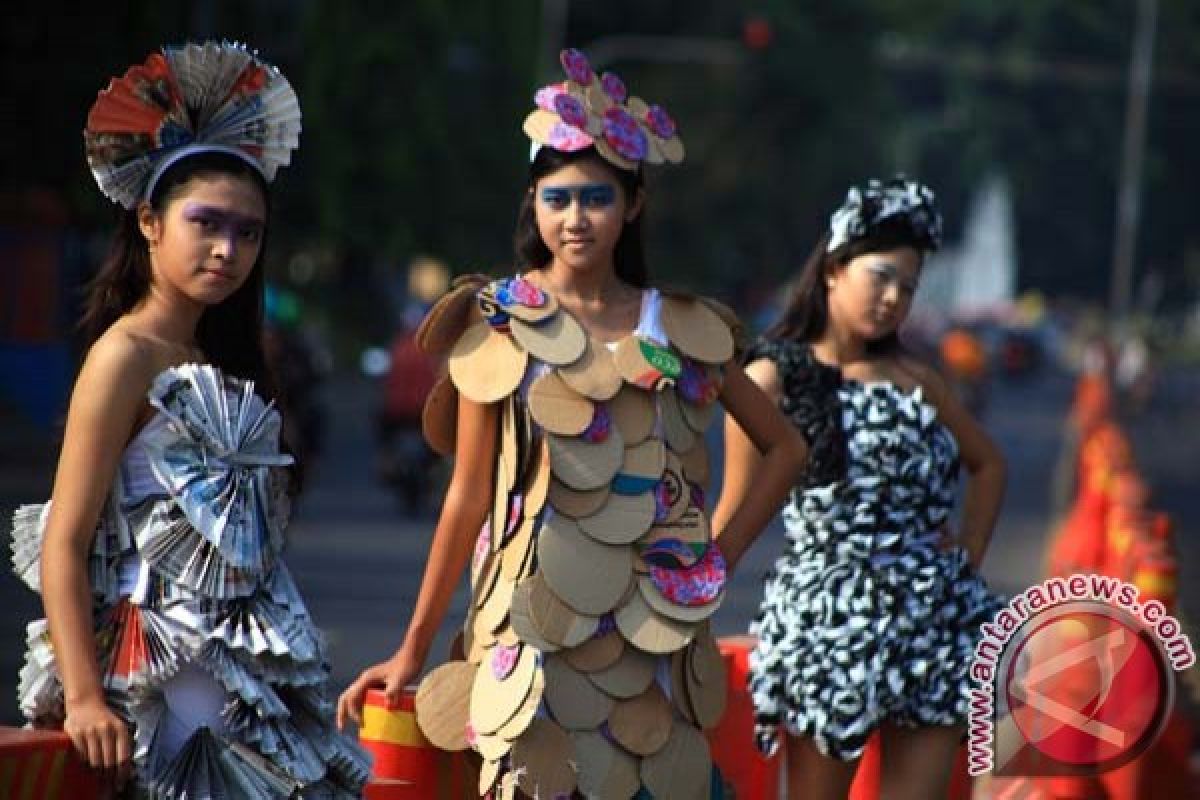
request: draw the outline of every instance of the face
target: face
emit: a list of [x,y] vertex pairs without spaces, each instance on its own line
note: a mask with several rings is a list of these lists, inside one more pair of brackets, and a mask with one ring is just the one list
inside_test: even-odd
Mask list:
[[616,244],[626,223],[635,219],[641,208],[642,198],[640,193],[630,204],[613,173],[603,165],[589,161],[580,161],[565,166],[539,179],[532,189],[536,221],[540,235],[555,260],[568,267],[583,269],[611,266]]
[[265,226],[266,208],[261,189],[252,179],[241,175],[199,174],[183,184],[171,196],[163,210],[155,212],[145,204],[139,209],[139,224],[149,246],[154,289],[206,306],[223,302],[246,281],[259,255]]
[[882,338],[895,332],[907,317],[918,284],[922,259],[916,248],[905,246],[893,250],[869,253],[855,257],[826,277],[831,322],[868,341]]

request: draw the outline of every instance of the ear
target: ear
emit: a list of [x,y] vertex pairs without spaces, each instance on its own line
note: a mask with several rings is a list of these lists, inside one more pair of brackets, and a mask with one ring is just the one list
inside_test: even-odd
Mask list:
[[137,208],[138,227],[149,248],[153,250],[161,237],[162,224],[160,215],[153,211],[148,202],[142,201]]
[[645,188],[639,187],[635,195],[625,211],[625,223],[631,223],[637,219],[643,209],[645,198]]

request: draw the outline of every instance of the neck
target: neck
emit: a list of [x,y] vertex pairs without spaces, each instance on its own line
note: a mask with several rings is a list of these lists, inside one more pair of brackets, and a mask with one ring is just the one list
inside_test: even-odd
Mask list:
[[135,318],[155,337],[187,347],[194,347],[197,326],[205,309],[204,305],[185,297],[169,293],[158,286],[152,285],[149,294],[130,312],[130,316]]
[[812,343],[813,352],[819,360],[825,363],[836,365],[845,365],[864,360],[866,353],[866,342],[861,337],[839,328],[830,322],[826,327],[821,336]]
[[542,272],[544,285],[557,296],[587,304],[602,304],[614,298],[624,287],[610,258],[607,263],[584,267],[570,266],[556,259]]

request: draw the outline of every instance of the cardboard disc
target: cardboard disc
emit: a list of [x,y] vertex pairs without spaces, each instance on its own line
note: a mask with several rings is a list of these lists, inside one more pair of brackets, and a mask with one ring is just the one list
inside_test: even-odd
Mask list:
[[683,545],[684,550],[675,552],[682,568],[692,567],[705,553],[712,539],[711,530],[706,515],[699,509],[690,506],[678,520],[654,525],[638,543],[639,553],[644,553],[662,540],[672,540]]
[[524,705],[534,684],[539,665],[537,649],[519,644],[520,651],[514,668],[504,678],[498,678],[489,665],[489,659],[486,655],[477,671],[470,693],[469,707],[470,723],[477,734],[493,734],[513,718]]
[[626,382],[644,390],[655,390],[664,385],[673,383],[682,370],[682,362],[678,355],[668,347],[662,346],[651,340],[632,335],[620,340],[614,353],[614,363],[618,372]]
[[531,600],[538,576],[534,573],[517,583],[509,613],[509,625],[521,641],[544,654],[559,650],[561,646],[546,640],[534,622],[531,609]]
[[562,378],[571,388],[594,401],[605,402],[612,398],[621,388],[623,381],[616,369],[612,354],[604,344],[594,339],[590,339],[582,356],[574,363],[560,367],[558,371]]
[[719,722],[725,710],[727,702],[726,669],[724,659],[715,641],[705,626],[685,652],[686,671],[684,676],[693,717],[700,727],[706,729],[713,727]]
[[437,355],[445,353],[474,319],[471,311],[475,308],[474,297],[479,285],[475,283],[463,283],[445,294],[434,304],[417,329],[415,339],[419,347],[428,354]]
[[[551,294],[535,287],[536,293],[538,293],[544,302],[540,306],[523,303],[518,299],[514,302],[503,302],[503,298],[498,292],[497,301],[501,308],[512,317],[528,323],[535,324],[547,319],[559,311],[559,305],[555,297]],[[524,278],[519,277],[509,282],[510,289],[519,283],[524,283],[527,289],[532,284]]]
[[612,545],[622,545],[629,544],[641,538],[653,525],[656,512],[656,505],[653,493],[647,492],[639,495],[623,495],[612,493],[601,508],[595,514],[578,520],[580,528],[589,536],[601,542]]
[[508,482],[508,469],[502,458],[496,462],[495,483],[493,493],[493,505],[490,517],[491,549],[496,552],[501,548],[507,536],[512,510],[512,499],[507,488]]
[[500,447],[498,467],[503,465],[503,474],[496,474],[496,486],[502,486],[508,493],[512,491],[519,473],[519,462],[521,454],[521,443],[518,438],[516,417],[518,412],[515,395],[510,395],[503,401],[501,413]]
[[536,718],[522,735],[513,742],[512,755],[512,769],[517,773],[520,789],[531,797],[556,798],[570,796],[576,786],[576,775],[572,764],[573,748],[570,738],[563,728],[546,718]]
[[560,308],[557,314],[536,325],[532,325],[515,318],[510,321],[512,336],[525,350],[542,361],[557,366],[573,364],[582,357],[587,345],[587,336],[583,328],[568,312]]
[[528,394],[528,403],[532,418],[548,432],[562,436],[577,436],[587,429],[594,415],[594,405],[589,399],[573,389],[554,370],[543,374],[533,381]]
[[670,666],[671,680],[671,697],[672,705],[683,719],[694,726],[698,726],[688,693],[688,679],[687,648],[672,653]]
[[668,451],[662,478],[658,491],[658,501],[662,504],[657,510],[659,515],[656,519],[656,524],[671,523],[678,521],[686,511],[691,501],[690,487],[685,478],[682,463],[677,455]]
[[474,747],[485,761],[498,761],[508,754],[512,748],[511,742],[496,734],[482,734],[476,733],[474,737]]
[[645,692],[654,680],[657,669],[657,661],[656,657],[633,647],[624,647],[619,658],[607,668],[587,674],[588,679],[601,690],[615,698],[624,699],[635,697]]
[[521,642],[520,638],[512,628],[510,624],[506,624],[500,630],[496,632],[496,643],[505,647],[513,647]]
[[651,438],[637,445],[626,448],[621,466],[612,483],[612,489],[616,494],[633,495],[652,491],[661,479],[666,465],[666,448],[661,440]]
[[538,564],[546,583],[553,592],[575,611],[590,615],[601,615],[615,608],[627,590],[633,571],[633,552],[630,546],[605,544],[583,533],[576,522],[566,517],[553,515],[543,524],[537,540]]
[[663,436],[671,450],[677,453],[684,453],[690,450],[696,445],[698,438],[694,429],[686,422],[677,393],[671,388],[658,393],[659,407],[663,429]]
[[556,479],[550,478],[547,500],[557,513],[576,519],[594,514],[603,506],[609,495],[610,488],[606,485],[594,490],[582,491],[569,488]]
[[708,797],[712,766],[708,743],[702,734],[694,727],[680,720],[675,720],[666,744],[656,753],[643,759],[640,766],[640,775],[643,784],[656,800],[695,800]]
[[600,488],[609,484],[621,465],[625,448],[622,438],[615,429],[602,442],[592,443],[577,437],[563,437],[550,434],[546,438],[550,453],[552,474],[569,488],[586,491]]
[[532,518],[538,515],[544,508],[551,483],[551,469],[549,453],[543,440],[539,439],[534,448],[534,461],[532,471],[525,487],[523,513],[526,518]]
[[599,624],[598,617],[577,613],[551,590],[540,572],[522,582],[531,584],[528,600],[529,613],[534,627],[542,638],[560,648],[578,646],[594,634]]
[[496,784],[501,768],[501,761],[491,761],[484,759],[481,766],[478,779],[478,789],[480,797],[486,796]]
[[712,424],[719,405],[715,402],[699,405],[695,405],[682,400],[679,404],[684,418],[690,428],[698,434],[704,434]]
[[466,661],[451,661],[440,666],[425,676],[418,689],[415,698],[415,708],[418,725],[426,738],[439,749],[450,751],[460,751],[468,748],[467,727],[469,721],[470,697],[478,666]]
[[561,657],[555,655],[547,658],[544,668],[546,679],[545,699],[547,707],[555,720],[564,728],[570,731],[595,730],[607,719],[614,709],[614,699],[598,688],[584,675],[576,671]]
[[708,486],[710,478],[710,463],[708,450],[704,441],[698,437],[695,446],[688,451],[679,453],[680,460],[687,480],[703,488]]
[[639,575],[637,579],[639,590],[647,604],[657,613],[672,620],[685,623],[698,623],[711,617],[719,608],[724,596],[724,590],[711,602],[704,605],[694,606],[680,606],[674,604],[662,596],[651,578],[647,575]]
[[691,639],[694,626],[665,617],[652,609],[639,591],[631,594],[625,604],[616,612],[616,623],[623,636],[638,649],[653,654],[668,654],[685,646]]
[[663,328],[673,345],[689,357],[708,364],[723,364],[731,359],[734,353],[734,340],[728,325],[706,304],[698,300],[675,296],[664,296],[662,302],[660,320]]
[[609,729],[617,743],[629,752],[642,756],[652,755],[664,746],[671,735],[673,719],[671,704],[657,684],[652,682],[646,691],[636,697],[617,701],[608,717]]
[[632,447],[639,444],[649,437],[653,431],[655,420],[655,408],[651,394],[632,385],[626,383],[609,403],[609,411],[615,428],[619,431],[625,447]]
[[[500,554],[494,550],[490,550],[482,558],[479,569],[472,572],[472,589],[473,593],[472,600],[473,607],[477,609],[482,607],[491,595],[499,575],[500,561]],[[489,537],[495,535],[489,532]]]
[[448,361],[449,372],[458,391],[475,403],[486,404],[498,401],[516,390],[523,378],[528,360],[528,354],[517,346],[509,336],[493,331],[486,322],[479,322],[468,328],[451,349]]
[[625,642],[619,631],[611,630],[601,636],[595,636],[577,647],[562,651],[562,656],[573,669],[583,673],[594,673],[612,666],[621,656],[625,648]]
[[454,456],[457,426],[458,393],[450,376],[446,374],[441,377],[427,396],[422,413],[422,430],[425,440],[434,451],[445,457]]
[[630,798],[637,794],[641,783],[638,759],[613,744],[600,733],[592,732],[576,732],[571,734],[574,751],[574,759],[578,769],[578,789],[586,798]]
[[505,546],[500,556],[501,560],[501,577],[516,584],[529,574],[532,568],[532,563],[534,536],[538,526],[535,518],[525,518],[518,527],[516,532],[512,538]]
[[539,669],[535,674],[534,683],[525,702],[511,720],[503,725],[495,734],[501,738],[510,741],[520,736],[529,726],[536,717],[543,700],[546,681],[543,669]]
[[514,582],[503,576],[499,568],[502,564],[502,554],[497,554],[495,561],[498,566],[495,587],[486,601],[478,610],[476,618],[477,624],[476,633],[481,629],[493,634],[500,629],[508,617],[515,586]]

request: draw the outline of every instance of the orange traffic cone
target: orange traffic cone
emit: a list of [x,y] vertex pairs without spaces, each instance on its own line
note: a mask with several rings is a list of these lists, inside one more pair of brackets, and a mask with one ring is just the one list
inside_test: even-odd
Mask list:
[[754,740],[754,707],[747,687],[748,659],[757,642],[756,637],[745,635],[720,638],[719,647],[725,659],[727,678],[727,704],[725,713],[718,725],[706,732],[713,757],[726,783],[733,787],[733,796],[739,799],[772,800],[779,797],[779,786],[782,758],[778,755],[768,758],[759,753]]

